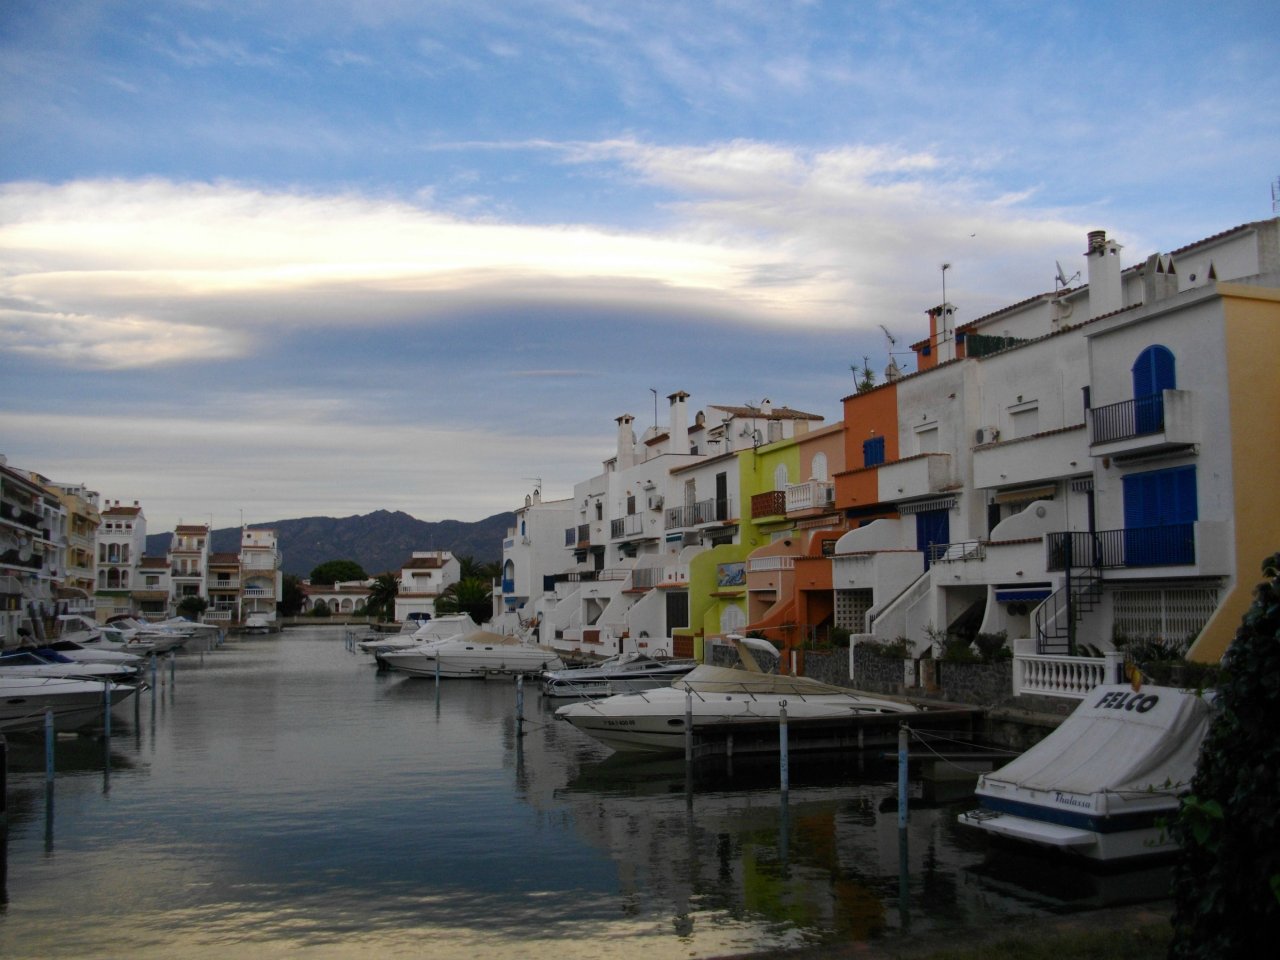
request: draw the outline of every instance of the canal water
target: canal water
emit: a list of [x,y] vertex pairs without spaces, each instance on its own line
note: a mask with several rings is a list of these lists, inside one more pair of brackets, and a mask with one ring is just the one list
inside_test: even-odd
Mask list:
[[156,689],[114,708],[111,739],[61,735],[56,746],[57,780],[46,789],[43,740],[9,739],[8,820],[0,844],[0,956],[7,958],[418,957],[451,958],[691,958],[838,942],[908,940],[919,933],[962,932],[1012,918],[1067,912],[1162,895],[1168,876],[1162,871],[1102,877],[993,851],[955,824],[956,804],[913,803],[904,842],[897,825],[895,768],[882,760],[791,759],[789,795],[781,801],[776,764],[731,767],[724,759],[701,761],[690,779],[682,761],[618,756],[554,717],[531,683],[525,693],[523,736],[518,737],[512,681],[425,680],[377,672],[370,657],[349,650],[339,627],[317,627],[229,640],[216,651],[179,654],[172,672],[162,664]]

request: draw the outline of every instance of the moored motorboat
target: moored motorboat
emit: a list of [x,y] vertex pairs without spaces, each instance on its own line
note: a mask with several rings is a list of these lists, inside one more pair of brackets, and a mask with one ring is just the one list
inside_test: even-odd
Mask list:
[[397,650],[409,649],[419,644],[471,634],[479,630],[479,626],[468,613],[438,617],[425,621],[406,621],[399,633],[372,637],[356,642],[359,649],[376,657],[380,654]]
[[139,669],[139,664],[130,664],[76,661],[54,651],[39,652],[29,649],[19,649],[0,654],[0,677],[37,678],[65,678],[123,682],[136,679]]
[[735,724],[757,724],[763,721],[776,722],[784,705],[790,720],[837,720],[864,714],[913,713],[918,709],[909,704],[870,696],[809,678],[764,673],[746,649],[748,645],[742,638],[732,637],[743,667],[721,667],[703,664],[666,687],[569,704],[558,708],[555,715],[617,751],[677,751],[685,748],[687,717],[692,721],[694,734],[713,727],[721,731]]
[[577,698],[601,696],[650,689],[667,685],[687,674],[699,665],[692,659],[655,658],[636,652],[628,652],[594,664],[544,672],[541,677],[541,688],[543,695],[552,698]]
[[424,644],[416,649],[394,651],[381,655],[389,667],[414,676],[438,676],[453,678],[535,674],[545,670],[563,668],[563,662],[555,651],[550,648],[523,642],[516,637],[477,630],[465,636],[448,638]]
[[79,679],[0,676],[0,732],[7,733],[36,730],[44,727],[47,713],[52,712],[56,729],[69,730],[92,723],[104,715],[107,693],[109,689],[112,705],[135,693],[135,687],[125,684]]
[[1174,851],[1175,843],[1161,823],[1175,814],[1193,776],[1200,747],[1213,714],[1209,699],[1197,693],[1174,688],[1123,684],[1097,686],[1053,733],[1009,764],[979,778],[976,793],[980,807],[959,815],[959,821],[1001,838],[1052,848],[1098,861],[1130,860]]

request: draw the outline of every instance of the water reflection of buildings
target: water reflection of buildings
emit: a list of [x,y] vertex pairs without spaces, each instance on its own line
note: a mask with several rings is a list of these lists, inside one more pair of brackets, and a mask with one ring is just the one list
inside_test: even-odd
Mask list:
[[[623,909],[640,898],[668,904],[677,934],[721,915],[757,923],[801,942],[863,940],[925,930],[982,925],[1002,916],[1033,915],[1095,905],[1037,889],[1034,875],[1054,872],[1043,861],[1010,865],[989,857],[985,840],[965,834],[955,822],[955,805],[919,806],[911,810],[903,855],[897,827],[895,770],[877,762],[792,761],[789,801],[782,804],[773,763],[729,770],[723,760],[699,762],[690,789],[682,759],[648,759],[605,752],[547,715],[534,735],[523,738],[518,773],[524,799],[549,816],[568,817],[584,840],[607,854],[616,866]],[[564,781],[566,747],[577,752],[576,767]]]

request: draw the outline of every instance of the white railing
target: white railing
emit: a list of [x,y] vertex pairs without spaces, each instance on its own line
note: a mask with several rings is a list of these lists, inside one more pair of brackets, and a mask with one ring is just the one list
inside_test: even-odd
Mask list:
[[773,556],[748,560],[748,572],[757,572],[781,570],[789,570],[794,568],[794,557],[788,556]]
[[1013,695],[1029,694],[1077,699],[1083,699],[1091,689],[1100,684],[1118,682],[1124,655],[1116,652],[1107,652],[1102,658],[1053,655],[1038,655],[1034,653],[1035,640],[1015,640]]
[[249,553],[242,553],[240,559],[241,568],[248,570],[274,570],[278,564],[274,555],[261,556]]
[[785,501],[787,513],[808,509],[823,509],[834,503],[834,484],[826,481],[810,480],[802,483],[787,485],[785,489]]

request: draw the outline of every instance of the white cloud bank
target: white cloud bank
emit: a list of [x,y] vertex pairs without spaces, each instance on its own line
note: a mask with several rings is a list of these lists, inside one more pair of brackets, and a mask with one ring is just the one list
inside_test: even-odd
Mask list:
[[578,223],[539,225],[446,215],[413,202],[369,195],[268,190],[231,182],[192,183],[158,179],[9,183],[0,192],[0,325],[13,350],[75,366],[122,368],[240,356],[274,324],[337,328],[378,322],[444,321],[475,305],[529,301],[629,305],[642,313],[679,304],[695,314],[758,323],[867,328],[905,313],[916,316],[938,299],[931,290],[941,261],[952,261],[955,290],[981,291],[986,306],[999,305],[1048,287],[1027,273],[1081,247],[1085,227],[1031,206],[1032,194],[996,195],[935,153],[869,145],[812,152],[747,140],[697,147],[662,147],[628,139],[552,146],[568,165],[596,164],[612,176],[661,190],[668,198],[664,227],[641,232]]

